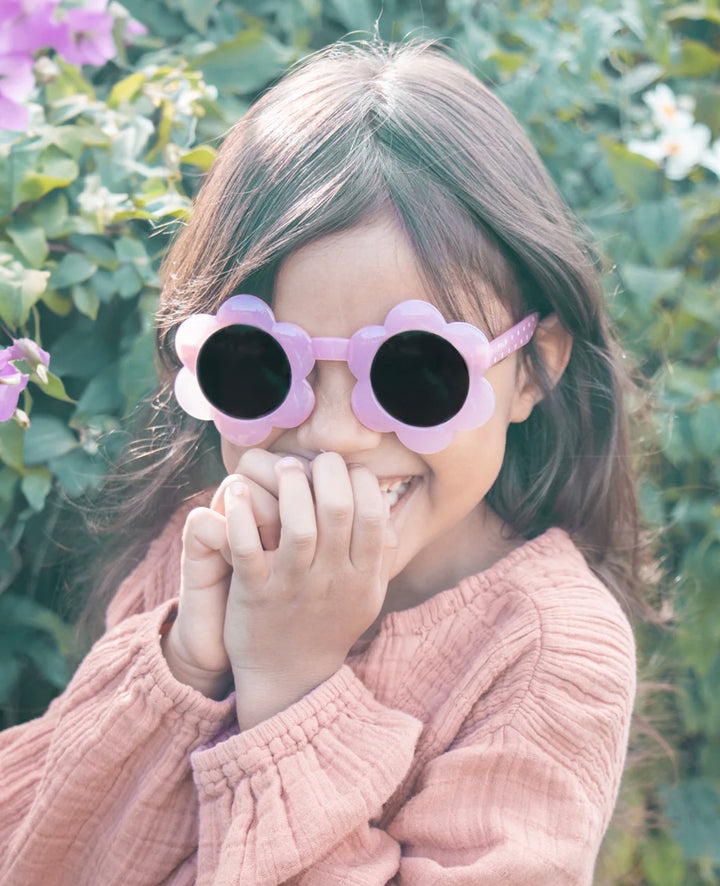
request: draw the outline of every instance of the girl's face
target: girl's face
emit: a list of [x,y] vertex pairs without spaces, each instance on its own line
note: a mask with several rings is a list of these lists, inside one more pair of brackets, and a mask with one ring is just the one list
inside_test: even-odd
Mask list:
[[[314,389],[315,409],[299,428],[274,430],[258,447],[279,455],[295,455],[308,462],[324,450],[338,452],[348,464],[362,464],[376,475],[391,507],[390,515],[399,543],[389,598],[395,597],[395,607],[403,608],[454,584],[461,578],[486,568],[519,542],[507,540],[500,520],[483,501],[502,465],[508,424],[525,420],[538,398],[535,386],[529,381],[517,352],[490,369],[486,374],[496,393],[496,408],[488,423],[474,430],[458,432],[450,446],[435,454],[421,455],[405,447],[393,433],[376,432],[360,424],[350,407],[350,396],[355,380],[344,361],[318,361],[309,379]],[[312,336],[349,337],[360,327],[382,323],[392,307],[407,299],[431,300],[412,249],[402,230],[388,217],[380,216],[352,229],[328,235],[299,249],[282,262],[274,290],[273,310],[278,321],[297,323]],[[498,334],[514,324],[498,301],[484,306]],[[222,439],[223,461],[228,472],[234,472],[245,449]],[[464,318],[480,326],[480,317]]]

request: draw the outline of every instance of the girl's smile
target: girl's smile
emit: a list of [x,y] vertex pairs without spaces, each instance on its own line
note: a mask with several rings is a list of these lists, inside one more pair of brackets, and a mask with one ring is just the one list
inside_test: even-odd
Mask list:
[[[501,467],[508,423],[526,419],[538,397],[515,353],[486,373],[497,397],[495,412],[486,424],[474,430],[458,432],[449,447],[425,456],[406,448],[393,433],[376,432],[359,423],[350,406],[350,396],[355,380],[346,363],[318,361],[310,378],[315,394],[315,406],[309,418],[296,429],[275,429],[259,446],[272,453],[295,455],[308,465],[323,450],[339,453],[348,465],[360,464],[377,476],[399,543],[389,596],[430,595],[454,584],[459,577],[488,567],[517,543],[507,539],[501,521],[483,502]],[[280,266],[273,295],[273,309],[277,320],[300,324],[313,336],[350,336],[360,327],[382,322],[392,307],[408,299],[431,300],[413,249],[400,226],[390,216],[376,216],[360,226],[318,239],[292,253]],[[244,449],[223,439],[223,457],[228,472],[234,472]],[[498,304],[485,306],[497,319],[497,332],[512,325],[512,319]],[[469,317],[470,322],[479,323],[479,317]]]

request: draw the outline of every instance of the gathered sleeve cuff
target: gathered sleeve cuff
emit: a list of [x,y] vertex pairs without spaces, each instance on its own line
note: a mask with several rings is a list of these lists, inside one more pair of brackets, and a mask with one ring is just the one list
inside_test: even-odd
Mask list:
[[[402,782],[411,765],[422,724],[410,715],[381,705],[347,665],[328,680],[286,710],[211,747],[197,750],[192,756],[193,773],[201,803],[199,868],[207,873],[207,883],[268,884],[284,883],[316,863],[344,840],[364,841],[368,823],[381,814],[382,806]],[[377,833],[372,862],[388,872],[387,881],[397,868],[400,847],[384,833]]]

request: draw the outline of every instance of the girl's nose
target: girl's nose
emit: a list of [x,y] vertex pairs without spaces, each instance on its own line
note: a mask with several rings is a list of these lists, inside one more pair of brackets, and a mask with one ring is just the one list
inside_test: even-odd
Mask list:
[[308,418],[297,430],[297,442],[305,449],[315,451],[333,451],[344,455],[376,448],[381,438],[381,433],[371,430],[359,422],[351,408],[351,393],[356,381],[346,364],[333,361],[317,361],[315,369],[315,379],[313,383],[315,402],[313,410]]

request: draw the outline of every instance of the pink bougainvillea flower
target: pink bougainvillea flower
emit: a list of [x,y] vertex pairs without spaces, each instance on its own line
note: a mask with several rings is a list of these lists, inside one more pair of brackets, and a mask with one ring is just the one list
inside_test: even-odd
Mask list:
[[125,38],[126,42],[131,42],[133,38],[147,34],[147,28],[139,21],[132,18],[128,18],[125,30]]
[[104,2],[96,2],[83,9],[68,9],[62,23],[65,27],[65,40],[56,45],[56,49],[65,60],[72,64],[101,66],[116,55],[116,48],[113,36],[114,17],[106,11]]
[[41,367],[48,368],[50,360],[50,354],[39,346],[35,341],[27,338],[14,339],[11,347],[6,349],[11,355],[10,360],[25,360],[34,372],[42,372]]
[[31,53],[41,48],[54,47],[62,30],[55,14],[56,0],[38,0],[22,2],[0,0],[0,55],[26,53]]
[[19,131],[24,129],[27,125],[29,117],[28,111],[24,104],[32,92],[35,84],[33,74],[33,60],[31,56],[22,54],[0,55],[0,128],[12,131]]
[[0,349],[0,422],[9,420],[13,415],[17,407],[20,395],[27,385],[30,376],[22,372],[13,365],[12,360],[17,358],[12,356],[12,348]]

